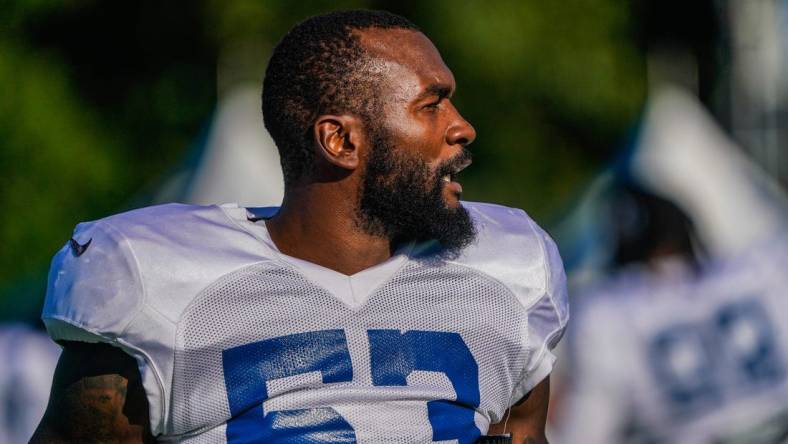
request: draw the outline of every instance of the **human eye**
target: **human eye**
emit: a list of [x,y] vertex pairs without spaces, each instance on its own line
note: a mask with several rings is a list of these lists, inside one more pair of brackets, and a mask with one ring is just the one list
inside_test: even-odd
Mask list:
[[425,109],[434,110],[438,109],[443,101],[443,97],[429,103],[424,106]]

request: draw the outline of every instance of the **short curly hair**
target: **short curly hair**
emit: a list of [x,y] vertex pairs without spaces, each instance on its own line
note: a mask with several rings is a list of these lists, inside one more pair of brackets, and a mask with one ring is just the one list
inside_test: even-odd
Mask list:
[[311,171],[314,163],[314,145],[311,126],[319,115],[326,114],[353,113],[363,119],[369,119],[376,103],[378,89],[375,75],[369,68],[370,56],[362,46],[359,35],[352,31],[372,28],[421,30],[405,18],[385,11],[351,10],[334,12],[309,18],[292,28],[275,47],[267,68],[263,82],[262,107],[265,126],[275,142],[279,152],[286,186],[295,184]]

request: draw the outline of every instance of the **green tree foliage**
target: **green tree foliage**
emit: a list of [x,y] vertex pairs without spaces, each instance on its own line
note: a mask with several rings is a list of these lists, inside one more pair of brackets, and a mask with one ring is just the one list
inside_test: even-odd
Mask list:
[[53,252],[69,238],[64,226],[96,215],[97,210],[113,208],[123,196],[120,192],[130,181],[124,167],[126,161],[118,151],[105,149],[116,144],[90,108],[85,106],[69,81],[65,64],[51,54],[31,50],[4,34],[0,40],[0,82],[3,86],[3,96],[0,100],[0,202],[3,212],[0,234],[0,305],[7,316],[27,315],[31,306],[38,305],[43,285],[43,272]]

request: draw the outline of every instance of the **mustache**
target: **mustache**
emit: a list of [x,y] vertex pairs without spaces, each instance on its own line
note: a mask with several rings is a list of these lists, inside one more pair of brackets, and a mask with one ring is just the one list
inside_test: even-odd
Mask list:
[[473,156],[471,151],[467,147],[462,147],[461,152],[440,164],[437,170],[438,179],[448,174],[451,174],[456,171],[467,163],[472,161]]

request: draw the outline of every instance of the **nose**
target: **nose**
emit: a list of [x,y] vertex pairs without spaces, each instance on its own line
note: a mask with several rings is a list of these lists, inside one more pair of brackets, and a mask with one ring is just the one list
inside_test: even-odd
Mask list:
[[452,104],[452,110],[454,114],[454,119],[453,117],[452,122],[448,127],[446,133],[446,140],[449,145],[458,145],[466,146],[472,143],[476,137],[476,132],[473,126],[468,121],[463,118]]

